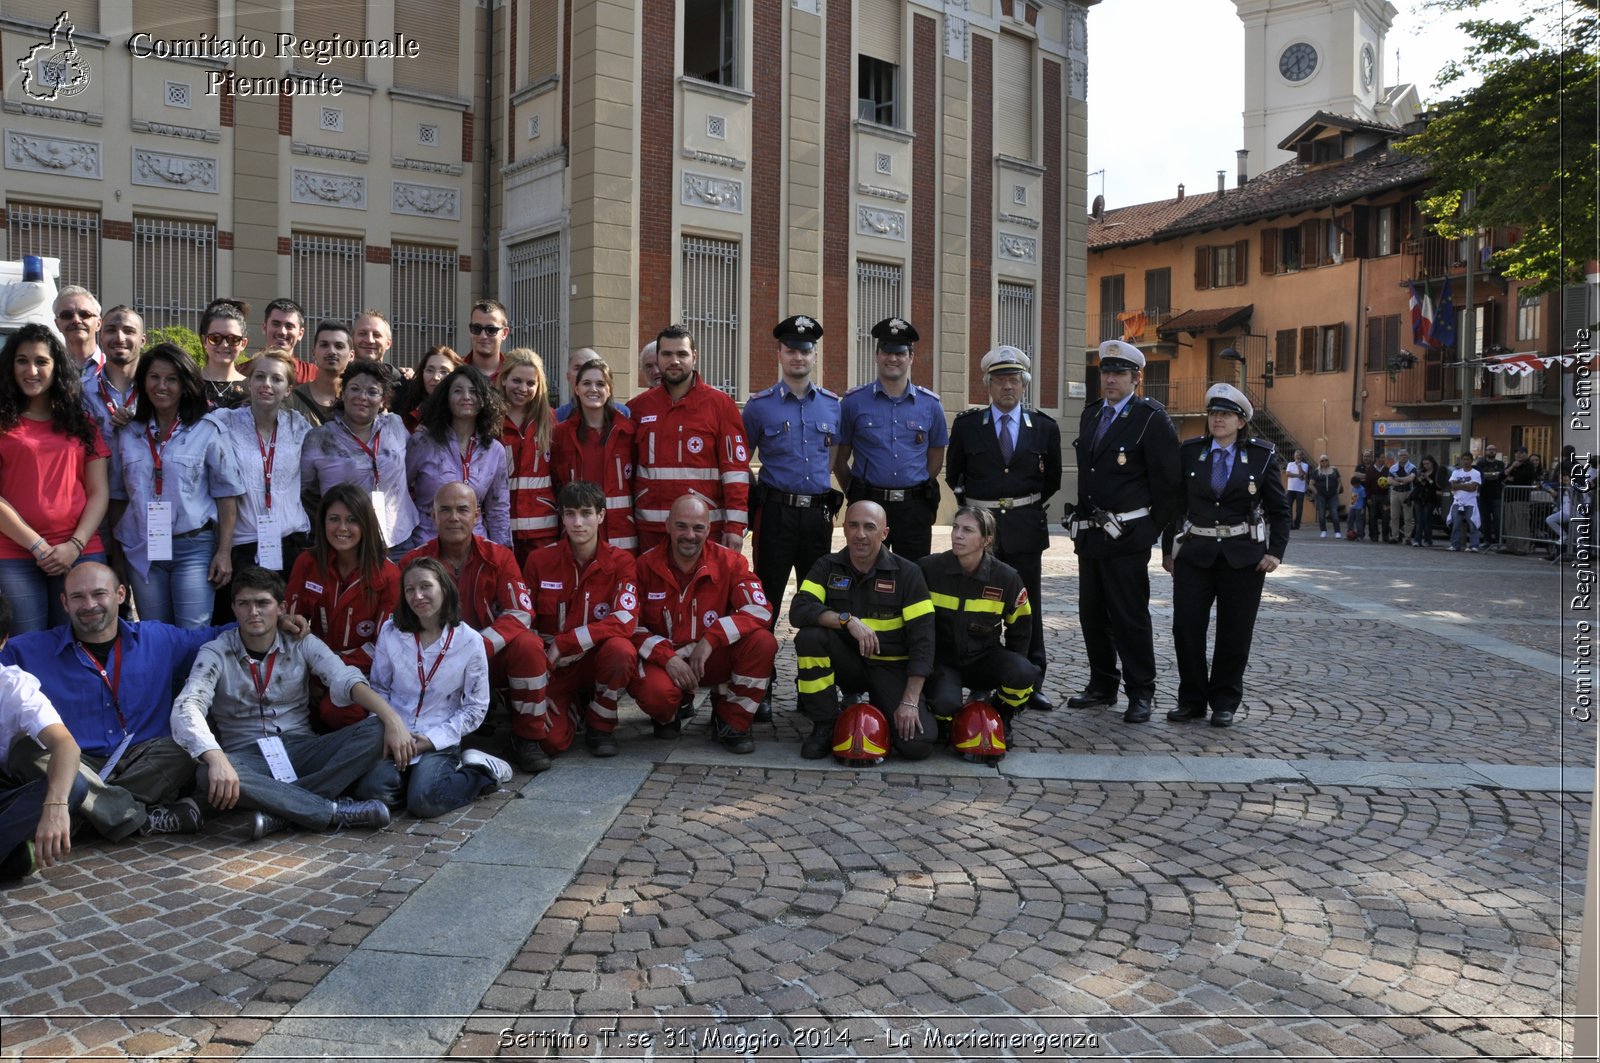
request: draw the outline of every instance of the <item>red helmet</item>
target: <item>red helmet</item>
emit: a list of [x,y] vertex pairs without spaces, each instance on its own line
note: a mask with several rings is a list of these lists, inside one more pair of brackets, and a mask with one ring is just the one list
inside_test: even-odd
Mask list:
[[964,705],[955,715],[951,729],[951,746],[965,761],[992,764],[1003,758],[1007,750],[1005,727],[998,711],[985,701],[971,701]]
[[836,759],[843,763],[861,766],[872,766],[882,763],[888,754],[891,744],[888,722],[881,711],[871,704],[863,702],[849,706],[837,718],[834,726],[832,751]]

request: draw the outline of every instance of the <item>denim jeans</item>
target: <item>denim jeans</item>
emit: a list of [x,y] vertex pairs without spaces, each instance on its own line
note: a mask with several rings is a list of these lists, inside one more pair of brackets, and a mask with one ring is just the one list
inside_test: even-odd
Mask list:
[[1314,497],[1316,508],[1319,531],[1326,532],[1328,528],[1328,523],[1331,518],[1334,535],[1340,534],[1339,500],[1337,496],[1324,496],[1319,494]]
[[[35,631],[66,624],[69,618],[61,602],[61,596],[64,591],[65,575],[47,576],[32,558],[0,559],[0,592],[11,605],[13,611],[12,634]],[[97,552],[81,555],[75,564],[87,562],[106,563],[106,554]]]
[[[39,778],[14,785],[9,781],[0,783],[0,860],[9,855],[19,846],[32,839],[36,833],[42,814],[48,786],[47,779]],[[75,778],[67,798],[69,812],[76,811],[87,793],[87,782],[81,775]]]
[[177,535],[173,538],[173,560],[164,562],[150,562],[147,574],[142,577],[130,565],[129,578],[141,620],[154,620],[181,627],[193,628],[211,625],[215,592],[208,579],[209,568],[216,551],[216,531],[208,529],[197,533]]
[[1451,517],[1451,549],[1460,551],[1465,543],[1468,529],[1470,529],[1470,547],[1476,550],[1480,544],[1480,528],[1470,520],[1473,515],[1472,508],[1454,508]]
[[484,772],[461,764],[459,746],[423,753],[418,762],[410,767],[404,781],[394,762],[387,758],[379,760],[355,788],[354,793],[358,798],[383,800],[391,809],[403,808],[416,818],[432,818],[471,803],[477,797],[496,788],[497,781]]
[[1433,545],[1433,530],[1434,506],[1433,502],[1413,501],[1412,506],[1414,525],[1411,537],[1413,542],[1419,542],[1429,546]]
[[[384,732],[380,719],[370,716],[359,723],[325,735],[284,735],[284,747],[298,778],[293,784],[276,781],[257,745],[253,743],[226,751],[240,779],[239,808],[267,811],[305,829],[323,831],[331,827],[335,800],[371,769],[383,751]],[[202,760],[196,770],[197,796],[203,797],[209,790],[209,769]]]

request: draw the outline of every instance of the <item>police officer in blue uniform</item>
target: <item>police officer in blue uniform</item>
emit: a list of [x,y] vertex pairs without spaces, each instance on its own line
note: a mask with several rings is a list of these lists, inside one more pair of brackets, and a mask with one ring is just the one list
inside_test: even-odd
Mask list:
[[1149,606],[1149,552],[1177,509],[1178,442],[1174,425],[1161,404],[1135,394],[1146,357],[1135,347],[1117,339],[1100,344],[1098,368],[1103,398],[1086,406],[1074,445],[1078,471],[1078,502],[1067,508],[1066,520],[1080,564],[1079,619],[1091,672],[1086,687],[1066,702],[1071,709],[1114,706],[1119,678],[1130,702],[1122,718],[1129,723],[1143,723],[1151,717],[1155,684],[1155,664]]
[[889,525],[888,544],[894,552],[914,562],[931,553],[931,530],[941,497],[938,479],[949,438],[944,410],[937,393],[911,382],[918,332],[909,322],[897,317],[882,320],[870,330],[877,343],[878,380],[849,390],[842,402],[841,431],[834,469],[851,502],[869,499],[884,508]]
[[[1051,541],[1045,504],[1060,488],[1062,469],[1059,427],[1051,417],[1021,405],[1024,388],[1031,382],[1030,360],[1022,350],[1003,344],[983,356],[981,366],[992,403],[964,411],[954,419],[945,476],[959,503],[981,507],[993,514],[996,524],[995,557],[1018,571],[1036,610],[1041,602],[1042,555]],[[1046,668],[1042,614],[1035,615],[1026,656],[1042,677]],[[1036,690],[1028,707],[1039,710],[1053,709],[1053,704]]]
[[[819,355],[817,344],[824,332],[819,322],[806,315],[786,317],[773,329],[780,381],[750,397],[742,411],[746,437],[759,456],[760,474],[752,494],[751,514],[754,533],[754,569],[771,604],[774,621],[778,618],[791,569],[802,578],[821,557],[832,551],[833,516],[842,506],[843,496],[831,483],[832,460],[839,435],[841,401],[837,395],[811,380]],[[755,719],[770,719],[770,690]]]
[[[1279,460],[1272,443],[1243,435],[1254,410],[1246,395],[1227,383],[1217,383],[1207,391],[1208,435],[1185,440],[1180,449],[1179,517],[1162,535],[1163,568],[1173,576],[1173,638],[1180,679],[1177,707],[1167,713],[1169,722],[1205,719],[1209,707],[1212,727],[1230,727],[1242,699],[1243,681],[1265,577],[1280,565],[1290,534],[1290,511]],[[1207,635],[1213,602],[1217,618],[1215,648],[1208,672],[1206,657]]]

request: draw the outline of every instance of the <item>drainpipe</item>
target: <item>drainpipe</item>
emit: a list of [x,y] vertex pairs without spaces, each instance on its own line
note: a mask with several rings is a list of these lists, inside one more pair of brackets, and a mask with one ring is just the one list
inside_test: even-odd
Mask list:
[[485,57],[484,91],[485,101],[483,128],[482,199],[482,231],[480,257],[480,296],[492,299],[496,294],[489,289],[490,270],[492,177],[494,156],[493,135],[495,112],[493,93],[495,64],[494,59],[494,35],[493,31],[494,5],[491,1],[485,5],[486,14],[484,39]]

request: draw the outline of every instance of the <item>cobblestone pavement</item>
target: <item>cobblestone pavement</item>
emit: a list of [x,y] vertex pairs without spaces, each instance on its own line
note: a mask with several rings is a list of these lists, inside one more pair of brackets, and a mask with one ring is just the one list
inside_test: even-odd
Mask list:
[[[1015,746],[1069,764],[1080,754],[1207,759],[1366,760],[1396,765],[1394,788],[1038,780],[1009,777],[940,758],[917,769],[855,772],[792,760],[802,727],[782,695],[775,723],[757,730],[762,764],[661,762],[704,738],[654,744],[631,706],[623,756],[648,758],[643,785],[578,843],[548,910],[532,925],[505,928],[521,947],[485,975],[482,1003],[456,1020],[456,1057],[683,1058],[691,1033],[703,1058],[743,1047],[755,1058],[866,1056],[1063,1058],[1148,1053],[1186,1058],[1556,1055],[1572,1035],[1559,1013],[1572,1005],[1590,793],[1402,787],[1408,762],[1594,766],[1594,729],[1571,721],[1559,704],[1561,570],[1533,559],[1295,538],[1287,566],[1268,580],[1241,720],[1232,730],[1169,725],[1159,715],[1173,700],[1168,579],[1151,571],[1161,688],[1154,722],[1126,727],[1115,710],[1024,715]],[[245,1055],[316,989],[468,844],[523,805],[508,790],[431,823],[403,819],[386,832],[244,840],[241,816],[225,817],[203,835],[112,846],[80,841],[68,864],[0,894],[0,1059],[225,1059]],[[1060,538],[1046,560],[1045,610],[1053,666],[1045,688],[1061,703],[1083,680],[1071,548]],[[591,762],[579,751],[551,775],[512,784],[528,799],[555,799]],[[600,1029],[628,1013],[637,1045],[601,1047]],[[778,689],[793,689],[793,651],[782,649]],[[970,1038],[924,1044],[928,1029]]]

